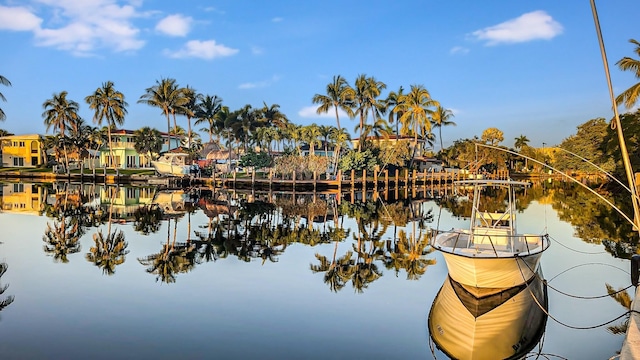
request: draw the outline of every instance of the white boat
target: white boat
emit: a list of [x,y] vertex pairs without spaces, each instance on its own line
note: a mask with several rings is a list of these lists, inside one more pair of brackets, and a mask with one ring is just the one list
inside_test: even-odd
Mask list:
[[191,174],[193,170],[197,171],[197,165],[193,164],[189,164],[189,154],[183,153],[164,153],[156,160],[151,162],[156,171],[161,175],[172,176],[187,176]]
[[[455,183],[462,185],[472,185],[474,189],[470,225],[468,229],[453,229],[449,231],[435,230],[431,239],[431,246],[442,253],[452,279],[475,290],[477,296],[496,292],[500,289],[509,288],[523,284],[530,280],[538,269],[542,253],[549,247],[549,235],[526,234],[518,233],[516,227],[515,188],[529,185],[528,183],[509,180],[466,180]],[[503,188],[507,190],[507,198],[504,211],[488,210],[481,200],[481,192],[488,187]]]
[[448,277],[435,298],[428,316],[428,326],[430,337],[439,349],[451,358],[480,360],[487,359],[523,359],[539,344],[546,327],[548,308],[548,300],[546,285],[539,273],[531,282],[517,287],[507,289],[488,297],[478,298],[467,292],[465,287]]

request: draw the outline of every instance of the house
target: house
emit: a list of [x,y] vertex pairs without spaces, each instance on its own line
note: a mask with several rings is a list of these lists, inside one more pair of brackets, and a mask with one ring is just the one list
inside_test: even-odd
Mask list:
[[44,192],[43,187],[34,184],[16,183],[2,185],[1,190],[2,195],[1,202],[3,212],[9,212],[26,214],[39,215],[44,205]]
[[[335,149],[334,145],[323,141],[318,145],[314,146],[313,153],[316,156],[320,156],[333,157]],[[301,155],[306,156],[311,155],[311,148],[309,144],[303,144],[300,148]]]
[[[121,129],[111,131],[113,158],[113,163],[111,159],[108,141],[101,147],[99,152],[100,164],[103,166],[114,167],[122,169],[133,168],[142,168],[151,167],[151,160],[147,154],[139,154],[135,149],[135,142],[134,131]],[[181,138],[180,136],[171,135],[170,140],[170,144],[172,149],[180,146]],[[165,142],[162,147],[161,152],[168,150],[166,139],[167,133],[161,133]]]
[[30,134],[26,135],[13,135],[1,137],[0,138],[2,149],[2,167],[35,167],[41,165],[44,160],[43,141],[39,134]]
[[[368,136],[365,140],[373,143],[381,147],[392,146],[396,146],[397,144],[401,144],[408,147],[413,148],[415,139],[414,136],[402,135],[397,135],[393,134],[388,136],[387,138],[383,137]],[[425,140],[418,137],[418,147],[415,156],[417,157],[422,156]],[[359,138],[354,138],[356,139],[352,139],[352,145],[354,149],[358,149]]]

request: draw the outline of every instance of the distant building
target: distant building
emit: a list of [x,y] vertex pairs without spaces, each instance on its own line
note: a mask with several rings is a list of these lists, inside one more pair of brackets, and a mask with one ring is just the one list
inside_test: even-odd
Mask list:
[[2,148],[2,167],[35,167],[41,165],[44,160],[42,140],[39,134],[29,134],[27,135],[13,135],[0,137],[0,141]]
[[[101,166],[113,167],[122,169],[133,168],[146,168],[151,167],[151,160],[147,154],[140,154],[135,149],[134,131],[121,129],[111,131],[113,158],[112,162],[110,154],[109,143],[107,142],[100,148],[99,155]],[[180,136],[171,135],[170,139],[171,149],[176,148],[180,146],[181,138]],[[161,152],[168,150],[166,142],[167,133],[161,133],[165,143],[162,148]]]

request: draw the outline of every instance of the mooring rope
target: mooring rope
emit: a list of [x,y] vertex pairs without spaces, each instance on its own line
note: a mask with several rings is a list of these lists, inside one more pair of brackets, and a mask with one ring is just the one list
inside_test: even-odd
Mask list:
[[584,263],[586,264],[581,264],[573,266],[559,273],[547,281],[547,283],[551,282],[552,281],[561,275],[571,270],[573,270],[579,267],[590,265],[597,265],[608,266],[621,271],[630,276],[630,272],[613,265],[604,263]]
[[[537,305],[546,315],[557,323],[568,328],[579,330],[586,330],[598,328],[609,324],[632,313],[632,312],[638,312],[634,310],[629,310],[611,320],[595,325],[582,327],[573,325],[567,324],[557,319],[549,313],[547,309],[541,304],[535,295],[530,288],[530,284],[528,284],[527,289],[532,297],[534,301]],[[517,260],[517,264],[523,278],[524,280],[525,277],[519,262]],[[606,295],[608,298],[609,294]],[[569,296],[571,295],[565,294]],[[548,288],[549,287],[547,283]]]
[[[548,281],[540,277],[537,272],[533,271],[527,262],[523,260],[524,263],[531,272],[538,278],[545,283],[547,287],[563,295],[574,298],[579,299],[590,300],[604,298],[609,297],[616,294],[627,290],[633,286],[633,283],[624,288],[611,293],[611,294],[608,293],[604,295],[586,296],[582,296],[570,294],[562,291],[548,284]],[[517,263],[522,276],[523,280],[527,280],[522,272],[519,261]],[[574,267],[575,268],[583,265],[579,265]]]
[[555,242],[569,250],[573,251],[577,253],[585,254],[590,255],[596,255],[608,253],[606,251],[594,252],[587,252],[574,249],[563,244],[551,236],[549,235],[550,238]]

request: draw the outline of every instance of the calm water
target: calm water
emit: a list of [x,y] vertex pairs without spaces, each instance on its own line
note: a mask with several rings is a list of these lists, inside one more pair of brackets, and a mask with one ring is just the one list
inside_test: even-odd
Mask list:
[[[161,359],[188,358],[257,359],[447,359],[437,348],[432,351],[427,321],[433,302],[448,276],[443,258],[428,247],[428,227],[450,228],[465,225],[466,198],[440,194],[437,199],[402,201],[381,200],[362,202],[308,195],[268,197],[264,194],[200,193],[191,195],[145,188],[58,185],[4,184],[0,217],[0,260],[9,266],[0,283],[8,287],[0,297],[0,301],[14,295],[14,301],[0,311],[0,359]],[[610,255],[613,248],[622,258],[634,252],[625,244],[629,230],[599,202],[580,189],[563,187],[556,189],[535,188],[523,195],[518,223],[520,232],[550,233],[552,246],[542,257],[542,270],[551,287],[576,296],[607,295],[607,284],[616,290],[630,285],[629,261]],[[625,334],[614,334],[616,328],[623,328],[627,316],[601,327],[627,310],[611,296],[588,300],[570,297],[548,288],[549,314],[541,343],[534,350],[551,358],[584,359],[609,359],[619,351]]]

